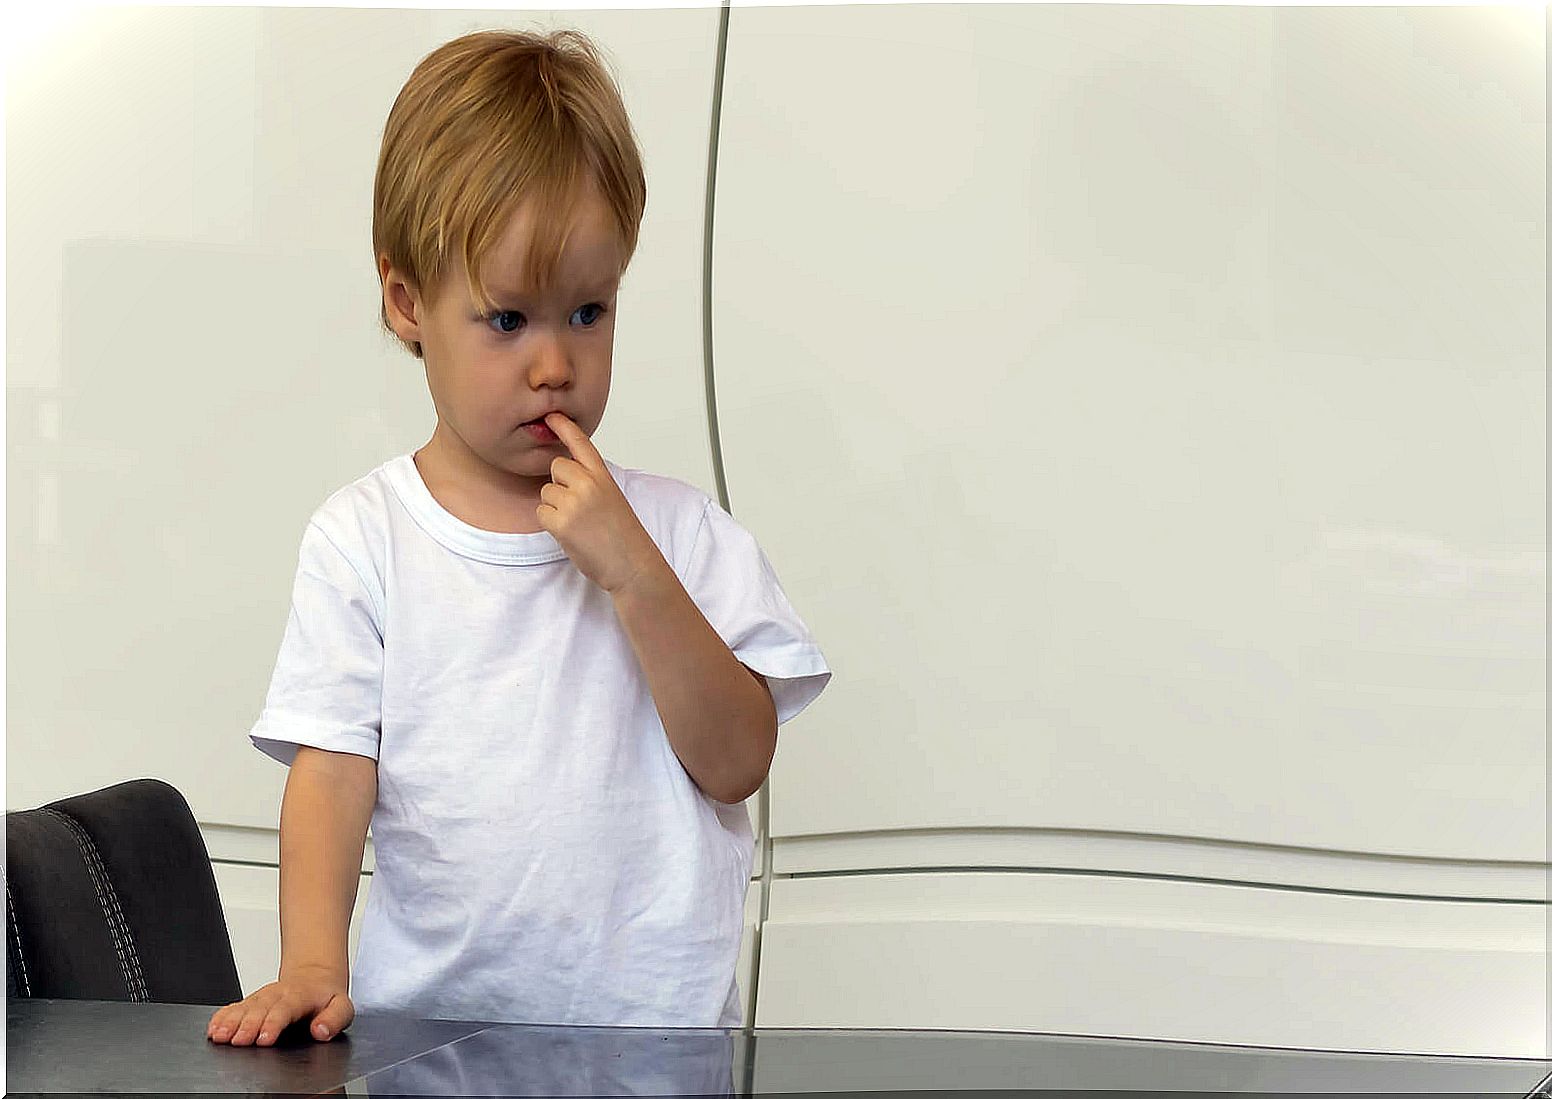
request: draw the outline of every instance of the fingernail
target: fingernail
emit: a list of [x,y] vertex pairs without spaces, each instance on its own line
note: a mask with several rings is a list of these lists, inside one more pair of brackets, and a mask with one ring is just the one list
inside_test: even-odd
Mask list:
[[270,1032],[261,1032],[259,1036],[259,1041],[265,1041],[269,1040],[270,1036]]
[[321,1037],[326,1038],[330,1035],[327,1027],[323,1025],[319,1025],[317,1028],[317,1034]]

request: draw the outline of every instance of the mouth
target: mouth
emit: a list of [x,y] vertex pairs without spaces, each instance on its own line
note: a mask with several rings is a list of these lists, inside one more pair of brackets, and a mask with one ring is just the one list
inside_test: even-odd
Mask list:
[[542,420],[530,421],[520,424],[520,430],[525,430],[542,442],[553,442],[558,441],[558,435]]

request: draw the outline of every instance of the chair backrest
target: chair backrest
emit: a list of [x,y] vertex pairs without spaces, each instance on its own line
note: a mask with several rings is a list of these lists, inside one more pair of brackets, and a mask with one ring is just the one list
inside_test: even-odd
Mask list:
[[188,804],[179,791],[163,781],[148,778],[129,781],[25,811],[7,812],[5,893],[8,995],[72,999],[129,1000],[221,1005],[243,998],[208,851]]

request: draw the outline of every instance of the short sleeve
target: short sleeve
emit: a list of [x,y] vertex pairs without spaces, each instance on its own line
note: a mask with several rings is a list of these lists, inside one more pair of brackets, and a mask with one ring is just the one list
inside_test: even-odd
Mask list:
[[776,710],[778,727],[798,714],[823,691],[832,674],[814,638],[788,600],[772,566],[754,537],[714,500],[707,496],[702,518],[681,578],[688,593],[716,632],[744,665],[766,676]]
[[378,758],[381,727],[381,689],[384,651],[378,611],[355,567],[315,522],[309,522],[301,541],[289,615],[262,713],[248,735],[256,748],[289,767],[300,745]]

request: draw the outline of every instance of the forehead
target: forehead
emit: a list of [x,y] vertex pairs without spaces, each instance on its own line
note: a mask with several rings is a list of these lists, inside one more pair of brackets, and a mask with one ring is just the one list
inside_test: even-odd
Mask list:
[[[596,202],[583,202],[575,214],[570,233],[565,242],[553,280],[559,289],[604,292],[616,284],[620,278],[621,244],[607,208]],[[491,291],[509,296],[521,294],[531,289],[532,280],[523,268],[532,232],[532,212],[524,205],[512,218],[485,258],[484,273]]]

